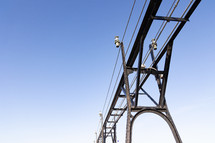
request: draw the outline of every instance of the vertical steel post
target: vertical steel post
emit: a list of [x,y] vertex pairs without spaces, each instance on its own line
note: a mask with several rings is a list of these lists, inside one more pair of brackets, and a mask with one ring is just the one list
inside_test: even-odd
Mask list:
[[115,140],[117,139],[116,136],[116,125],[114,125],[114,143],[118,142]]
[[143,36],[141,36],[139,44],[139,59],[138,63],[137,78],[136,85],[135,100],[135,104],[134,102],[135,105],[133,106],[137,107],[138,103],[138,95],[140,88],[139,83],[140,85],[140,75],[142,60],[143,46]]
[[126,131],[126,138],[125,143],[131,143],[131,136],[130,131],[131,127],[131,123],[130,119],[131,115],[131,105],[130,94],[129,85],[128,76],[126,63],[125,59],[125,55],[123,42],[121,42],[120,49],[121,47],[122,59],[123,64],[124,76],[124,80],[126,91],[127,107],[127,116]]
[[105,124],[103,137],[103,143],[106,143],[106,124]]
[[162,82],[161,95],[160,93],[159,105],[160,107],[164,107],[165,103],[165,95],[167,83],[169,70],[171,57],[172,53],[173,41],[170,41],[167,46],[166,56],[164,69],[164,73]]
[[[158,86],[160,94],[161,92],[161,79],[159,75],[157,74],[156,73],[155,78],[156,79]],[[149,48],[151,55],[152,62],[153,62],[155,58],[154,54],[154,50],[151,44],[150,43]],[[157,70],[158,70],[158,66],[156,65],[153,67]]]
[[104,133],[103,120],[103,114],[100,112],[99,114],[101,118],[101,139],[102,143],[104,143]]
[[114,125],[112,131],[111,129],[111,133],[112,143],[116,143],[116,125]]

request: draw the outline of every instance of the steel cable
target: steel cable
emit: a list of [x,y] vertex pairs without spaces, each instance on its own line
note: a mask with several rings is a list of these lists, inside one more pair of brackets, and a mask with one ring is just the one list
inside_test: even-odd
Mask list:
[[[159,38],[162,32],[162,33],[168,21],[163,21],[157,33],[156,33],[156,35],[154,39],[156,39],[156,42]],[[172,3],[171,8],[169,10],[167,14],[166,17],[170,17],[173,13],[174,11],[175,10],[180,0],[177,1],[177,3],[175,4],[176,0],[174,0],[174,2]],[[170,13],[171,9],[173,8],[172,12]],[[173,6],[175,7],[173,8]],[[163,29],[161,30],[161,28]],[[164,25],[165,22],[165,25]],[[175,6],[174,5],[175,4]],[[169,13],[170,13],[170,14]],[[164,26],[163,26],[164,25]],[[162,28],[163,27],[163,28]],[[159,34],[158,34],[159,33]]]
[[[163,49],[170,37],[173,33],[180,22],[176,22],[178,23],[176,24],[171,32],[165,42],[162,47],[159,51],[154,60],[153,60],[151,65],[150,66],[150,67],[154,64],[155,60],[156,60]],[[194,1],[192,0],[190,2],[183,13],[181,17],[182,19],[183,17],[192,3]]]
[[[118,62],[120,51],[119,49],[118,52],[116,60],[112,74],[110,83],[108,89],[105,100],[102,110],[102,114],[103,114],[105,106],[106,106],[107,99],[109,94],[113,79],[116,68],[116,66]],[[123,37],[122,40],[123,41],[125,35],[127,30],[128,25],[130,21],[131,16],[136,2],[136,0],[134,0],[132,8],[127,22],[126,27],[124,31]]]
[[[170,37],[172,35],[179,23],[178,21],[177,23],[173,29],[165,42],[162,47],[159,51],[158,53],[152,62],[152,64],[150,66],[151,68],[152,66],[157,59],[159,55],[163,49]],[[183,13],[181,17],[182,19],[183,17],[192,3],[194,1],[192,0],[190,2]],[[142,75],[142,76],[140,81],[143,82],[143,81],[146,76],[146,74]]]
[[[130,45],[132,41],[137,28],[141,17],[142,17],[143,9],[144,11],[147,0],[145,0],[145,1],[140,14],[136,25],[131,38],[127,49],[125,54],[127,55],[128,51],[130,47]],[[115,92],[116,85],[118,81],[120,73],[122,69],[122,64],[119,71],[119,72],[117,76],[117,78],[112,92],[112,96],[110,98],[109,103],[110,105],[110,102],[113,96],[114,90]],[[109,106],[108,104],[105,114],[106,114]],[[118,51],[118,55],[119,57],[119,53]],[[133,7],[132,8],[133,10]],[[123,37],[124,39],[124,36]]]
[[[157,59],[159,55],[163,49],[170,37],[172,35],[179,23],[178,21],[177,23],[169,35],[162,47],[159,51],[158,53],[152,62],[152,64],[150,66],[151,68],[152,66]],[[192,3],[194,1],[192,0],[190,2],[183,13],[181,17],[182,19],[183,17]],[[142,83],[144,79],[146,75],[144,75],[146,74],[142,75],[141,80]]]
[[[175,1],[177,0],[174,0],[174,1],[171,6],[167,14],[167,16],[171,17],[170,16],[172,15],[176,8],[180,0],[176,1],[178,2]],[[157,41],[164,29],[167,23],[167,22],[164,21],[160,27],[155,37],[157,37],[156,41]],[[150,54],[150,53],[153,49],[154,48],[150,48],[147,52],[142,61],[142,65],[143,63],[144,65],[147,60]],[[136,80],[137,76],[135,76],[132,82],[132,87],[133,85]],[[175,2],[177,3],[175,4],[175,3]],[[174,6],[174,5],[174,4],[176,5]],[[173,5],[174,7],[173,9]],[[170,12],[171,10],[171,14]],[[164,24],[164,26],[162,25]],[[163,26],[163,28],[161,27]],[[162,31],[161,29],[162,28]],[[142,80],[142,77],[141,78]]]
[[107,99],[110,91],[110,87],[111,87],[114,75],[116,68],[117,63],[118,61],[120,50],[119,50],[117,55],[117,59],[114,66],[113,73],[112,74],[110,83],[108,89],[105,100],[105,102],[102,109],[102,114],[103,114],[105,106],[106,106]]
[[[166,40],[162,47],[159,51],[154,60],[153,60],[151,65],[149,66],[151,67],[155,61],[156,60],[163,49],[170,37],[172,35],[179,23],[178,21],[177,23]],[[153,48],[149,49],[145,56],[143,60],[143,63],[144,65],[149,56],[150,52],[152,49]],[[191,4],[192,4],[193,0],[191,0],[191,1],[183,13],[181,17],[182,19],[184,15],[187,11]],[[162,33],[164,28],[166,27],[164,26],[160,32],[161,27],[160,27],[159,31],[160,31],[158,38],[159,38],[160,34]],[[130,89],[133,85],[136,79],[134,78],[130,87]],[[142,82],[144,78],[146,75],[144,75],[146,74],[142,75],[141,79],[141,83]],[[125,100],[123,100],[120,105],[120,107],[121,107],[124,101]],[[178,1],[175,6],[177,6],[177,3],[180,1]],[[128,50],[127,48],[126,55]],[[172,14],[171,12],[170,17]],[[157,37],[158,32],[156,35]],[[175,9],[175,8],[173,9],[174,11]],[[126,107],[126,106],[127,105],[123,106]],[[168,14],[170,11],[169,9],[169,11]],[[172,7],[170,8],[172,9]],[[175,1],[174,2],[175,4]],[[118,111],[117,112],[118,114]]]
[[128,25],[130,21],[131,16],[133,12],[134,7],[136,2],[136,0],[134,0],[132,8],[127,22],[126,27],[124,31],[123,38],[122,36],[122,41],[123,41],[128,27]]

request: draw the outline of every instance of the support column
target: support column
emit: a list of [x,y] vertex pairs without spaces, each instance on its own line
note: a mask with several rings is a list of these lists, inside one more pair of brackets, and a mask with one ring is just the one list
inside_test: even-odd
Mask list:
[[123,67],[124,73],[123,71],[124,75],[124,82],[126,90],[127,107],[127,116],[126,131],[126,138],[125,143],[131,143],[131,136],[130,132],[131,124],[130,117],[131,119],[131,105],[130,92],[129,85],[128,76],[126,63],[125,59],[125,55],[123,42],[122,41],[120,45],[122,56]]
[[167,83],[169,70],[170,63],[172,52],[173,41],[170,41],[167,46],[166,56],[164,69],[164,73],[162,82],[161,95],[160,93],[159,105],[160,107],[164,107],[165,103],[165,95]]
[[138,103],[138,95],[140,88],[139,83],[140,85],[140,75],[142,60],[143,46],[143,37],[140,38],[139,49],[139,59],[138,63],[137,78],[136,85],[135,100],[135,105],[133,106],[137,107]]
[[[156,79],[158,86],[160,94],[161,92],[161,80],[159,75],[155,75],[155,79]],[[154,50],[151,44],[150,43],[149,48],[151,55],[152,62],[154,62],[155,58],[154,54]],[[158,65],[154,66],[155,69],[158,70],[158,66],[156,66]]]
[[106,143],[106,124],[105,124],[103,137],[103,143]]

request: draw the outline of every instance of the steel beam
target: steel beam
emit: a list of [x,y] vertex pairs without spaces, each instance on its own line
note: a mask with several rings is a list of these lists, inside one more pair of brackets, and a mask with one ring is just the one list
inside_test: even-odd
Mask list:
[[164,104],[165,99],[165,95],[167,83],[169,70],[171,57],[172,53],[173,40],[172,42],[171,40],[167,46],[166,58],[165,62],[164,73],[163,77],[162,84],[161,92],[159,102],[159,106],[164,107],[165,103]]
[[184,18],[170,17],[157,16],[153,16],[155,17],[151,17],[155,20],[164,20],[170,22],[168,21],[172,21],[185,22],[190,20]]
[[145,91],[141,86],[141,89],[147,96],[157,107],[158,105],[158,103]]
[[138,104],[138,98],[139,90],[140,86],[139,88],[140,81],[140,77],[141,69],[142,61],[143,47],[143,37],[140,38],[139,47],[139,55],[138,66],[137,75],[136,88],[135,97],[135,101],[134,106],[136,107]]
[[[161,94],[161,80],[160,75],[156,74],[155,76],[155,80],[156,79],[159,91]],[[153,46],[152,48],[150,43],[149,49],[151,52],[150,51],[151,55],[152,63],[155,59],[154,53]],[[154,67],[157,71],[158,70],[158,66],[157,65]],[[163,74],[163,73],[162,72],[162,74]]]
[[[167,43],[163,50],[161,52],[158,57],[154,62],[152,66],[152,67],[156,67],[156,66],[166,52],[167,50],[167,45],[171,42],[169,41],[174,41],[174,40],[184,26],[186,22],[187,21],[182,21],[184,22],[181,22],[175,31],[170,39]],[[187,13],[184,18],[187,19],[189,19],[192,14],[200,2],[202,0],[195,0],[195,1]],[[140,85],[141,88],[146,81],[150,75],[151,74],[147,74],[146,76]]]
[[[133,106],[132,111],[139,114],[141,110],[148,111],[157,114],[166,120],[170,127],[173,133],[177,143],[182,143],[178,133],[173,121],[168,110],[165,99],[165,94],[167,83],[169,69],[171,57],[172,47],[174,39],[175,39],[198,5],[201,0],[195,0],[191,7],[183,18],[168,17],[164,17],[156,16],[156,14],[161,3],[161,0],[150,0],[149,4],[142,22],[138,33],[128,59],[126,63],[126,69],[137,71],[138,75],[141,73],[147,74],[146,75],[142,82],[137,82],[136,85],[138,85],[135,90],[136,90],[135,97],[130,97],[130,91],[125,94],[126,96],[131,98],[135,98],[135,109]],[[132,68],[138,54],[142,51],[140,49],[141,41],[144,42],[144,41],[153,21],[157,19],[158,20],[175,21],[179,21],[180,23],[159,55],[157,59],[153,60],[152,69],[142,69],[139,63],[137,68]],[[152,101],[155,105],[155,107],[150,107],[138,106],[138,97],[139,91],[142,87],[148,78],[151,74],[155,75],[158,85],[160,93],[159,106],[156,104],[158,104],[150,95],[146,94]],[[106,117],[103,125],[104,129],[112,116],[113,111],[121,111],[116,118],[115,123],[111,124],[111,129],[107,133],[105,129],[105,138],[111,133],[118,121],[127,109],[128,111],[127,105],[123,108],[117,108],[116,106],[119,98],[123,97],[121,93],[126,81],[125,82],[127,75],[123,75],[128,71],[126,70],[122,75],[114,97],[109,110]],[[157,65],[161,59],[165,54],[166,52],[166,59],[165,64],[164,71],[158,71]],[[160,74],[163,74],[163,78],[161,83]],[[97,142],[98,143],[98,140],[101,139],[101,131],[100,133]],[[130,139],[132,134],[132,130],[130,128]],[[129,142],[131,143],[131,138]],[[162,113],[165,112],[166,114]],[[140,56],[139,59],[140,62]],[[132,123],[134,119],[133,118]]]
[[[143,38],[144,40],[146,36],[152,23],[153,19],[152,20],[151,16],[155,16],[161,3],[161,0],[151,0],[148,7],[145,15],[141,25],[135,41],[130,55],[127,62],[127,67],[132,67],[136,58],[138,53],[138,49],[137,44],[138,46],[140,38],[143,34]],[[124,75],[122,75],[114,97],[112,103],[110,107],[110,109],[107,115],[104,123],[107,122],[110,117],[110,115],[112,111],[111,108],[112,110],[115,106],[118,99],[118,96],[121,92],[121,88],[124,84]]]

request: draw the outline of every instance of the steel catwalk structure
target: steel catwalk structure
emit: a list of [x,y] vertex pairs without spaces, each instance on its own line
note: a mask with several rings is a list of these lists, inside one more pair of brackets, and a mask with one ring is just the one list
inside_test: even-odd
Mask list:
[[[127,62],[125,61],[125,57],[123,44],[121,41],[120,46],[122,54],[123,66],[124,71],[122,75],[110,107],[108,112],[103,123],[102,129],[97,139],[96,143],[105,143],[107,137],[111,137],[113,143],[117,143],[116,134],[116,126],[119,120],[126,111],[127,111],[126,143],[132,143],[132,129],[135,119],[140,115],[144,113],[151,113],[155,114],[159,116],[165,120],[169,126],[172,132],[175,139],[176,143],[182,143],[181,139],[171,116],[166,103],[165,96],[170,64],[172,52],[173,44],[175,39],[198,5],[201,0],[195,0],[192,4],[184,17],[179,18],[171,17],[155,16],[161,4],[162,0],[150,0],[149,4],[142,22]],[[141,66],[143,50],[143,44],[151,25],[152,25],[153,20],[157,20],[174,21],[180,22],[177,28],[171,36],[163,49],[155,59],[154,52],[151,46],[149,46],[152,60],[152,65],[148,68]],[[150,75],[155,77],[159,92],[159,100],[158,102],[149,95],[143,88],[143,86],[149,77]],[[138,98],[140,93],[146,95],[154,104],[154,106],[149,106],[139,105]],[[136,72],[136,83],[135,92],[133,93],[130,91],[129,86],[128,75],[133,72]],[[120,98],[126,98],[128,103],[122,108],[117,108],[116,105],[119,101]],[[157,66],[163,57],[165,58],[164,66],[164,70],[158,70]],[[138,66],[133,68],[134,63],[137,57],[139,53]],[[145,75],[142,81],[141,79],[141,75]],[[123,95],[120,93],[124,93]]]

